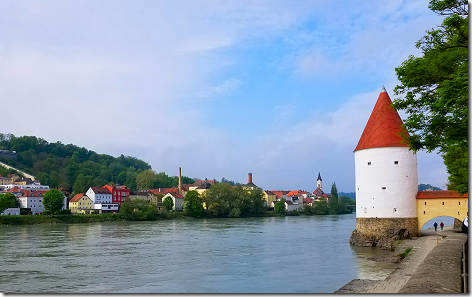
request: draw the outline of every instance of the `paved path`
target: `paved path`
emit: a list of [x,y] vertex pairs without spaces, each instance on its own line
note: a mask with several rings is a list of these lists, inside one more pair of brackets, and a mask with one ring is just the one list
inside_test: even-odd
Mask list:
[[406,258],[401,261],[396,269],[385,279],[366,286],[356,293],[397,293],[407,282],[421,263],[423,262],[426,257],[442,240],[448,233],[453,232],[450,227],[446,227],[444,231],[439,231],[429,230],[422,231],[421,236],[413,239],[402,242],[395,250],[395,254],[403,253],[406,249],[411,247],[412,249]]

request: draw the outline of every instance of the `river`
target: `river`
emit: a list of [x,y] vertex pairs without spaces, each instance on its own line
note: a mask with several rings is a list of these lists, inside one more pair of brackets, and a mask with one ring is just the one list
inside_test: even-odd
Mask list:
[[393,270],[393,265],[366,260],[367,256],[387,252],[372,248],[353,248],[348,243],[350,234],[355,228],[355,213],[350,215],[281,217],[238,219],[194,219],[140,222],[117,222],[60,225],[0,226],[0,292],[9,293],[328,293],[333,292],[355,278],[382,279]]

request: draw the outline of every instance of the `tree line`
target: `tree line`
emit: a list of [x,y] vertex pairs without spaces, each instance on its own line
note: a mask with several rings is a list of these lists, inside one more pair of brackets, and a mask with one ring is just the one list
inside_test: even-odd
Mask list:
[[[118,157],[102,154],[71,144],[66,145],[60,142],[50,143],[43,139],[32,136],[25,136],[17,137],[12,134],[0,134],[0,149],[16,151],[17,161],[7,157],[0,157],[0,161],[31,174],[40,182],[53,188],[61,187],[75,193],[82,193],[92,186],[102,186],[111,183],[125,185],[133,191],[147,189],[172,187],[178,185],[178,176],[167,176],[164,172],[158,173],[151,170],[151,166],[147,163],[134,157],[122,155]],[[0,168],[0,174],[5,176],[15,171]],[[183,177],[184,183],[193,183],[193,180],[187,177]]]

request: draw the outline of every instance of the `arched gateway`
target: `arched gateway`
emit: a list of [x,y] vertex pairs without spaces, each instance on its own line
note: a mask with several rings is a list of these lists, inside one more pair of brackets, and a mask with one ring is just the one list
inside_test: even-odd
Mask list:
[[424,224],[435,217],[442,216],[446,216],[453,217],[461,221],[463,221],[467,214],[468,210],[468,194],[461,195],[453,191],[421,191],[418,192],[416,201],[417,205],[418,231],[420,231]]

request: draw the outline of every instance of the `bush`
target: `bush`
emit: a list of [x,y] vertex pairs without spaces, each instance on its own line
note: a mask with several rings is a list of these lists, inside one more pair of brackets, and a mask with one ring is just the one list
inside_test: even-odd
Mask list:
[[58,214],[61,215],[69,215],[71,214],[71,210],[69,209],[65,209],[58,211]]
[[51,215],[51,212],[46,210],[46,211],[41,212],[41,215]]
[[297,210],[294,210],[286,212],[286,215],[289,216],[299,216],[300,214],[301,213]]

